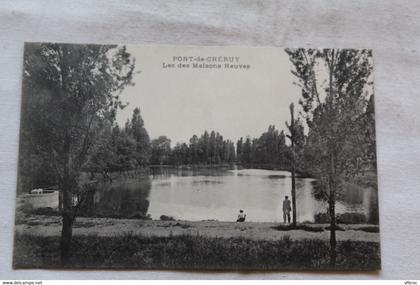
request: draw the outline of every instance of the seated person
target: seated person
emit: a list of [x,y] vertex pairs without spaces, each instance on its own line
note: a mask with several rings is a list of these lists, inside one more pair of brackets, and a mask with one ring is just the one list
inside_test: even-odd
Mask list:
[[244,222],[246,218],[246,213],[245,215],[243,210],[240,210],[239,213],[238,217],[237,222]]

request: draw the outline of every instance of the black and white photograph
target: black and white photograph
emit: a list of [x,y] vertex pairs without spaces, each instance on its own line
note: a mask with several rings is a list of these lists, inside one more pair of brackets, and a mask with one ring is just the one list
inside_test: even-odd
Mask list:
[[374,71],[373,52],[368,49],[339,48],[178,46],[172,45],[79,44],[27,42],[24,48],[22,75],[22,92],[13,258],[13,269],[171,269],[194,270],[290,270],[377,271],[381,269],[380,232],[375,124]]

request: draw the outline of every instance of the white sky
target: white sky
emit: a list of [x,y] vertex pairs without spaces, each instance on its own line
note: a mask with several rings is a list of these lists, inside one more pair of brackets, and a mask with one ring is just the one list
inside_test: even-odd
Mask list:
[[[129,106],[119,112],[117,116],[117,122],[122,126],[131,115],[134,107],[140,107],[147,131],[152,139],[162,135],[168,136],[172,141],[172,146],[177,142],[187,142],[193,134],[201,135],[205,130],[211,131],[213,128],[226,138],[235,141],[241,137],[257,137],[267,130],[269,124],[273,124],[279,129],[285,129],[285,120],[290,121],[289,104],[293,102],[299,111],[298,102],[300,95],[300,89],[292,83],[296,80],[290,72],[291,66],[287,54],[280,48],[203,47],[139,46],[128,46],[128,50],[136,59],[136,70],[141,72],[133,78],[135,86],[126,87],[121,96],[122,102],[128,102]],[[250,64],[251,68],[247,70],[209,69],[163,69],[163,62],[172,63],[173,56],[201,56],[205,58],[209,56],[239,56],[241,64]]]

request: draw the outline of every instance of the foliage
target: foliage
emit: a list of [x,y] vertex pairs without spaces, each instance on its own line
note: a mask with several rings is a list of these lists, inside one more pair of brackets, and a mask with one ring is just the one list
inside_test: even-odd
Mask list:
[[279,231],[302,230],[310,232],[322,232],[324,231],[323,227],[307,225],[305,224],[298,224],[295,226],[291,224],[286,225],[282,224],[279,225],[272,228]]
[[162,221],[175,221],[175,220],[172,216],[162,215],[160,217],[161,222]]
[[114,120],[116,109],[123,106],[117,94],[127,85],[131,82],[134,61],[126,51],[124,47],[97,45],[34,44],[27,44],[25,48],[24,73],[24,91],[22,113],[22,143],[31,145],[22,148],[40,156],[51,163],[58,180],[63,180],[69,158],[72,162],[68,171],[76,173],[83,165],[95,139],[100,133],[104,124]]
[[94,172],[126,171],[143,167],[149,163],[151,153],[150,140],[142,119],[139,108],[134,108],[132,120],[126,122],[125,126],[121,129],[117,123],[109,123],[104,126],[100,135],[93,146],[84,169]]
[[165,136],[161,136],[151,141],[151,164],[157,165],[168,164],[169,164],[169,160],[171,155],[171,140]]
[[[337,223],[344,224],[363,224],[367,222],[366,216],[362,213],[356,213],[345,213],[337,215]],[[329,223],[331,222],[330,215],[327,213],[319,213],[314,216],[315,223]]]
[[62,243],[61,250],[63,259],[68,255],[72,234],[72,224],[77,210],[74,206],[74,197],[79,195],[83,188],[79,183],[78,178],[96,140],[100,135],[104,127],[115,119],[116,110],[123,107],[118,95],[124,88],[131,83],[135,62],[124,46],[100,45],[72,45],[47,43],[43,44],[34,43],[25,45],[24,60],[21,145],[22,152],[20,162],[35,154],[48,163],[49,169],[53,169],[54,177],[62,192],[63,209],[62,214],[63,218]]
[[379,233],[380,231],[379,226],[361,226],[363,227],[355,228],[353,229],[355,230],[362,231],[372,233]]
[[[368,50],[328,49],[319,50],[311,49],[286,49],[293,67],[292,73],[298,78],[297,84],[301,87],[302,95],[300,102],[309,130],[307,139],[304,148],[304,160],[309,170],[318,180],[318,186],[315,193],[318,198],[328,201],[328,212],[330,216],[331,228],[331,265],[333,266],[336,260],[335,251],[336,240],[335,235],[335,226],[336,220],[335,205],[337,200],[341,199],[343,192],[343,182],[355,179],[356,176],[362,174],[376,164],[373,129],[374,123],[373,112],[372,65],[372,53]],[[370,126],[367,130],[366,125]]]
[[[283,131],[277,131],[274,125],[270,125],[267,131],[265,132],[258,138],[251,139],[250,137],[246,137],[245,142],[243,138],[241,138],[237,141],[237,161],[242,164],[248,165],[259,164],[274,164],[281,168],[290,168],[291,156],[291,152],[290,147],[286,145],[286,137]],[[301,139],[304,140],[303,131],[303,126],[302,128],[302,134]]]
[[176,165],[199,164],[209,164],[232,163],[235,161],[235,152],[234,143],[229,140],[224,140],[222,136],[217,132],[211,131],[210,135],[206,130],[200,137],[193,135],[189,141],[189,144],[183,143],[177,143],[171,150],[170,145],[170,141],[167,137],[163,136],[153,140],[151,145],[152,157],[152,164],[169,164]]

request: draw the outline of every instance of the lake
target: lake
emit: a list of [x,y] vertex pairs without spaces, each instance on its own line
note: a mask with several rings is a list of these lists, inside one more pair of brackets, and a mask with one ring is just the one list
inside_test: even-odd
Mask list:
[[[149,216],[153,219],[159,219],[161,215],[171,216],[176,219],[195,221],[206,220],[235,221],[241,208],[247,215],[247,221],[260,222],[283,222],[282,201],[287,194],[291,200],[291,173],[284,171],[253,169],[230,170],[224,169],[152,169],[149,175],[145,175],[124,179],[101,185],[95,193],[90,213],[99,216],[130,218]],[[312,192],[314,179],[308,178],[296,178],[297,221],[314,221],[314,215],[326,211],[326,204],[315,199]],[[361,213],[369,217],[377,206],[377,199],[376,190],[369,188],[361,189],[353,186],[347,191],[346,202],[338,202],[336,207],[337,213]]]

